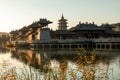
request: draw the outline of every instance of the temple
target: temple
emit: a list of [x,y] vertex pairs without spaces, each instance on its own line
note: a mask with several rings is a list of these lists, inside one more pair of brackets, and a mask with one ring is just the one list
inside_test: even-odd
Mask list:
[[61,19],[58,20],[58,29],[56,30],[52,30],[47,26],[52,23],[52,22],[48,20],[43,18],[38,21],[34,22],[30,25],[24,27],[19,30],[15,31],[11,31],[11,37],[10,42],[14,43],[14,45],[21,46],[27,46],[31,47],[35,49],[42,48],[42,49],[49,48],[84,48],[104,49],[120,49],[120,25],[118,24],[103,24],[100,26],[99,26],[93,22],[92,23],[84,22],[86,23],[79,22],[76,26],[72,27],[69,29],[67,29],[67,19],[65,19],[63,15],[62,13]]

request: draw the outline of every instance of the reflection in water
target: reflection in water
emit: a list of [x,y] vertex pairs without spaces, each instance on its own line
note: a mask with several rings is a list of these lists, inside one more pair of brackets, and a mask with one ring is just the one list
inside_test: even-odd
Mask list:
[[8,53],[10,51],[0,46],[0,54],[3,53]]
[[18,59],[20,61],[25,62],[23,63],[30,65],[28,66],[32,66],[36,68],[37,69],[41,69],[39,70],[45,71],[45,66],[51,65],[50,64],[50,60],[46,52],[41,53],[38,51],[25,50],[21,50],[11,49],[11,52],[12,56],[10,57]]
[[[82,51],[69,51],[73,54],[69,53],[68,52],[68,51],[37,51],[18,49],[11,49],[11,57],[25,63],[25,64],[33,67],[39,70],[41,71],[39,72],[44,72],[44,79],[48,80],[52,78],[54,80],[66,80],[64,79],[71,80],[107,80],[120,79],[120,56],[119,51],[114,51],[114,54],[113,51],[103,51],[89,52],[81,50]],[[62,53],[60,54],[59,52],[60,52]]]

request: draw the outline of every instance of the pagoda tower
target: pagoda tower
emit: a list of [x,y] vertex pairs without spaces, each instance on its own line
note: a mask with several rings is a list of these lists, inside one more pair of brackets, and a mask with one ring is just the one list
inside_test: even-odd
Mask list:
[[68,28],[67,24],[67,20],[65,19],[64,18],[63,13],[62,16],[60,20],[58,20],[59,24],[58,22],[59,27],[58,25],[58,30],[67,30],[67,26]]

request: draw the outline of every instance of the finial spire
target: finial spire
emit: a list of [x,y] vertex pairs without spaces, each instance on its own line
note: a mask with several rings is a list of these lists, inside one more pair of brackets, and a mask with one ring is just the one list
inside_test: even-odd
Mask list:
[[64,19],[63,13],[62,12],[62,17],[60,18]]

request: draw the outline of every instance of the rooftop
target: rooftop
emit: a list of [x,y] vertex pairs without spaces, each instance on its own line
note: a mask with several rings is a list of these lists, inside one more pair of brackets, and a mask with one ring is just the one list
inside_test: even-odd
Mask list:
[[70,29],[71,31],[80,30],[106,30],[106,28],[100,27],[93,23],[89,23],[87,22],[85,23],[80,23],[74,27]]

